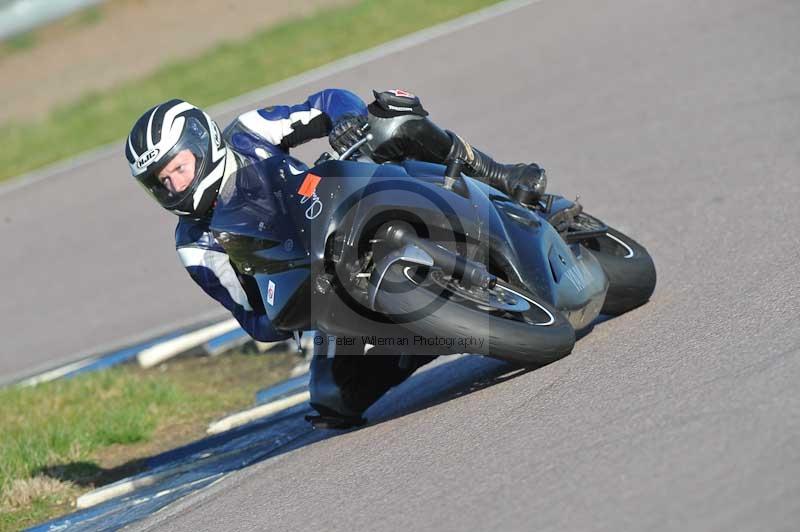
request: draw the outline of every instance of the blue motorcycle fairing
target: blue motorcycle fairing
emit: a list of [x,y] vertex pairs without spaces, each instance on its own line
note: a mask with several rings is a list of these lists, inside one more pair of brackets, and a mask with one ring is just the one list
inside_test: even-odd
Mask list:
[[[284,330],[318,328],[331,332],[350,333],[359,330],[351,306],[342,306],[312,289],[312,281],[324,273],[326,258],[332,259],[337,275],[346,280],[352,272],[339,270],[357,262],[364,237],[383,221],[407,220],[427,234],[419,235],[434,240],[464,256],[493,263],[511,283],[525,288],[563,311],[577,329],[585,325],[598,314],[608,283],[597,260],[577,247],[573,251],[547,221],[494,188],[469,178],[460,179],[453,193],[442,188],[444,166],[414,161],[381,165],[349,161],[327,161],[307,171],[293,158],[276,156],[257,163],[237,180],[237,191],[219,203],[211,226],[238,269],[255,277],[268,314],[276,327]],[[299,194],[310,173],[319,178],[309,197]],[[347,314],[354,324],[341,326],[341,316]],[[376,319],[373,314],[366,323],[373,327]]]
[[[560,310],[576,329],[584,328],[598,315],[607,290],[607,279],[598,261],[589,253],[583,253],[578,245],[573,252],[553,227],[539,214],[511,199],[504,193],[474,179],[464,178],[470,189],[470,197],[479,207],[480,216],[484,224],[482,236],[489,244],[489,260],[495,263],[495,269],[503,271],[507,279],[515,285],[525,287]],[[557,208],[566,208],[574,204],[559,197],[554,203]]]

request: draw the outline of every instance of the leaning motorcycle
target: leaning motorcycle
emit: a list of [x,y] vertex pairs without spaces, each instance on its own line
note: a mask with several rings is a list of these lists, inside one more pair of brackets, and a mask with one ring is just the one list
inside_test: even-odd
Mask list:
[[408,160],[398,164],[377,164],[354,157],[368,150],[371,133],[337,159],[325,153],[310,170],[290,156],[268,158],[240,171],[233,194],[220,196],[210,225],[236,270],[262,297],[253,305],[263,309],[277,329],[287,331],[317,330],[338,338],[361,337],[366,343],[385,347],[404,354],[444,354],[468,351],[528,365],[543,365],[567,355],[574,347],[576,331],[587,330],[600,314],[619,315],[648,301],[657,280],[653,262],[644,246],[585,212],[579,203],[550,193],[531,202],[526,197],[513,197],[460,173],[460,161],[450,161],[447,166]]

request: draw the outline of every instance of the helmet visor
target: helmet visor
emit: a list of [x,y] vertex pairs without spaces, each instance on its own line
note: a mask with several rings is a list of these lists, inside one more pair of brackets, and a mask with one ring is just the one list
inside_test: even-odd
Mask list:
[[179,140],[159,162],[137,177],[139,181],[152,196],[165,208],[171,209],[176,207],[193,194],[198,182],[203,175],[210,145],[208,132],[196,118],[190,117]]

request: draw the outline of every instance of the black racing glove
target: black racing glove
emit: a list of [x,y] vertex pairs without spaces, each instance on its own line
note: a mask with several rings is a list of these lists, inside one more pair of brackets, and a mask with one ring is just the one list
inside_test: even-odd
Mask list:
[[329,135],[329,143],[334,150],[341,155],[354,144],[363,138],[364,134],[362,130],[367,123],[367,116],[352,113],[343,115],[333,126]]

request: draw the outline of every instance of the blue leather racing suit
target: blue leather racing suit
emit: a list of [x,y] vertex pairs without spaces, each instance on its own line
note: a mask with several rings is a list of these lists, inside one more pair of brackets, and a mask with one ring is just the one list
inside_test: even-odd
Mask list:
[[[312,139],[327,136],[331,128],[342,116],[350,114],[367,115],[366,105],[357,95],[345,90],[327,89],[311,95],[304,103],[291,106],[275,106],[250,111],[241,115],[225,128],[223,135],[229,148],[247,160],[256,161],[275,156],[287,157],[290,149]],[[177,252],[189,275],[209,295],[227,308],[250,336],[259,341],[275,341],[287,338],[289,334],[276,331],[264,311],[258,294],[252,288],[247,277],[234,269],[226,253],[209,228],[210,217],[200,219],[180,216],[175,235]],[[302,162],[292,158],[292,164],[303,170],[308,169]]]

